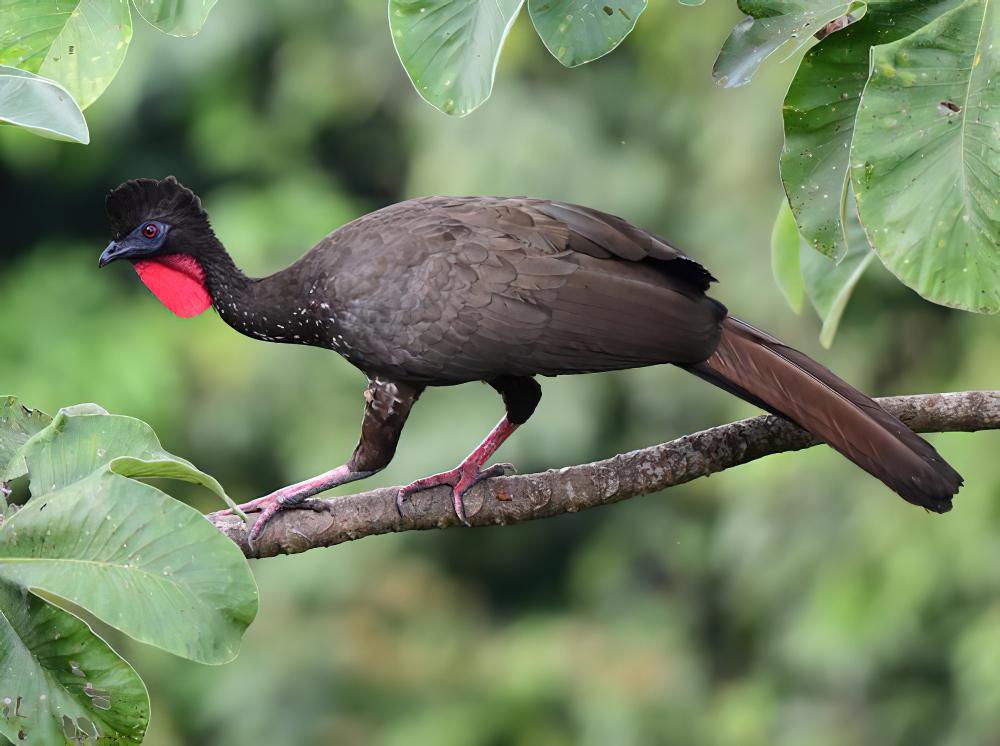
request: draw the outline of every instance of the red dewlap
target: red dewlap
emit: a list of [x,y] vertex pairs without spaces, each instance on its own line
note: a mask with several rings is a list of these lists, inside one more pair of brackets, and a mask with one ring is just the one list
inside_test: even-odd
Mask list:
[[187,318],[195,316],[206,310],[212,303],[210,295],[205,285],[204,271],[195,258],[184,254],[172,254],[152,259],[135,261],[134,266],[141,280],[166,307],[179,317]]

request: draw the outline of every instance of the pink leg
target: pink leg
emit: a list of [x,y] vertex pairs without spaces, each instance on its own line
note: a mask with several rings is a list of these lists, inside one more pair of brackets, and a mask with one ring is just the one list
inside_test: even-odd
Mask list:
[[504,467],[499,465],[483,470],[482,466],[498,449],[501,445],[517,428],[519,424],[513,424],[505,416],[477,448],[454,469],[417,480],[409,485],[401,488],[397,496],[397,508],[401,510],[403,502],[413,493],[436,486],[447,485],[451,486],[455,514],[464,525],[471,525],[466,517],[462,498],[465,492],[480,481],[491,477],[504,475]]
[[[265,496],[240,505],[240,509],[246,512],[260,512],[261,514],[251,530],[248,541],[251,547],[266,525],[275,514],[284,509],[299,509],[324,510],[327,504],[320,501],[307,501],[307,498],[346,483],[370,476],[371,472],[353,472],[346,464],[311,479],[285,487]],[[232,509],[223,509],[215,515],[232,515]]]

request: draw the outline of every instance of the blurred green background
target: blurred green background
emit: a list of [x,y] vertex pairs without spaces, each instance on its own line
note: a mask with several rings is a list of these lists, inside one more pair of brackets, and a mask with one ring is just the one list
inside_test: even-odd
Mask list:
[[[522,194],[576,201],[617,213],[670,239],[706,263],[721,281],[715,292],[735,313],[804,349],[874,395],[995,387],[1000,344],[995,320],[932,307],[879,270],[864,277],[831,352],[818,349],[816,318],[791,314],[770,277],[767,240],[779,198],[780,102],[793,66],[771,63],[748,88],[724,92],[710,81],[714,55],[739,15],[731,2],[688,8],[653,2],[632,36],[610,57],[570,72],[550,58],[523,17],[507,42],[493,99],[466,120],[450,120],[417,99],[394,56],[382,1],[221,0],[198,38],[170,39],[139,23],[123,72],[89,114],[93,144],[85,148],[41,140],[9,128],[0,129],[0,342],[3,390],[46,410],[86,400],[150,421],[168,447],[219,477],[233,496],[246,500],[340,464],[356,443],[365,379],[332,352],[251,342],[208,314],[186,322],[170,316],[123,265],[97,272],[97,258],[107,241],[103,193],[127,177],[176,175],[202,195],[220,237],[248,273],[266,273],[286,265],[341,222],[394,201],[423,194]],[[775,457],[691,485],[592,512],[511,527],[383,536],[301,556],[255,562],[262,609],[235,664],[206,669],[134,644],[123,647],[150,687],[154,706],[148,744],[462,744],[997,744],[1000,732],[1000,435],[988,433],[931,437],[968,481],[952,514],[938,518],[907,505],[843,459],[824,449]],[[753,413],[753,409],[675,369],[664,367],[597,376],[543,380],[544,398],[536,416],[500,453],[525,472],[593,460]],[[484,385],[428,391],[413,414],[394,464],[368,484],[399,484],[455,464],[501,415],[500,400]],[[204,510],[217,508],[203,493],[180,494]]]

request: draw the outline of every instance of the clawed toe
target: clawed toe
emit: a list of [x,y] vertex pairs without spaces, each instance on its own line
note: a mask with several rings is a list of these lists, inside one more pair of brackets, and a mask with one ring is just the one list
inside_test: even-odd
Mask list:
[[266,526],[277,513],[286,510],[301,509],[319,511],[326,510],[326,501],[318,500],[306,500],[298,502],[285,501],[280,495],[275,494],[262,499],[266,501],[260,511],[260,515],[252,527],[248,537],[248,544],[252,548]]
[[[269,495],[238,505],[238,509],[245,513],[250,513],[262,511],[266,508],[267,503],[271,496]],[[227,516],[234,515],[235,511],[231,508],[228,508],[213,512],[212,516]]]
[[475,481],[477,483],[486,479],[495,477],[510,476],[517,474],[516,469],[511,463],[501,463],[492,466],[480,472]]
[[455,514],[464,525],[471,525],[467,519],[464,508],[463,496],[472,486],[485,479],[514,473],[513,466],[505,463],[497,464],[486,469],[481,467],[495,452],[508,436],[517,429],[518,424],[504,417],[477,448],[461,463],[455,469],[418,480],[400,489],[396,498],[397,511],[402,518],[402,506],[407,497],[415,492],[433,487],[445,485],[451,486]]
[[446,485],[452,487],[452,495],[454,512],[463,525],[472,526],[466,516],[463,499],[465,493],[476,484],[486,479],[499,476],[506,476],[516,472],[511,464],[502,463],[481,470],[478,465],[463,464],[452,470],[421,479],[401,488],[396,497],[396,508],[402,518],[402,505],[410,495],[423,490]]
[[[248,536],[248,544],[252,548],[266,526],[277,513],[284,510],[308,510],[318,512],[327,512],[332,509],[330,501],[318,499],[307,499],[300,502],[295,502],[285,499],[279,492],[239,505],[240,509],[247,513],[260,512],[259,516],[253,525]],[[232,509],[224,509],[211,514],[215,516],[233,515]]]

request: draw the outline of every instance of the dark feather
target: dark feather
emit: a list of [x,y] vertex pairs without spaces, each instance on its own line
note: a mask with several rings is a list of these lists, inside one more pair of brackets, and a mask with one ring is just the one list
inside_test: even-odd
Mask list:
[[145,220],[160,219],[181,230],[179,249],[196,253],[217,309],[225,320],[243,333],[267,340],[329,347],[369,375],[419,390],[424,385],[450,385],[473,380],[526,382],[531,376],[583,373],[674,363],[743,398],[799,424],[915,504],[944,513],[963,480],[933,448],[863,394],[808,357],[728,315],[725,306],[704,295],[713,279],[707,270],[663,240],[615,216],[576,205],[523,198],[433,197],[400,203],[362,217],[330,234],[295,264],[265,279],[248,279],[238,271],[212,233],[198,197],[172,179],[128,181],[109,195],[107,209],[117,239]]
[[909,502],[939,513],[951,510],[951,499],[964,482],[961,477],[930,444],[914,433],[901,421],[817,362],[752,326],[731,317],[724,322],[721,343],[709,359],[688,369],[709,381],[751,402],[791,420],[827,443],[863,469],[879,479]]
[[[302,276],[326,276],[333,282],[330,303],[341,307],[339,319],[351,346],[339,350],[360,368],[414,383],[444,384],[509,375],[585,373],[669,362],[691,363],[705,359],[716,346],[724,307],[703,295],[711,275],[671,246],[617,218],[576,206],[528,199],[478,198],[425,198],[395,205],[364,217],[334,232],[301,261]],[[436,352],[445,339],[450,353],[445,359]]]
[[121,240],[141,223],[150,220],[159,220],[181,228],[210,229],[209,220],[199,198],[189,189],[178,182],[175,177],[169,176],[162,180],[143,178],[127,181],[110,192],[106,199],[106,210],[115,240]]

